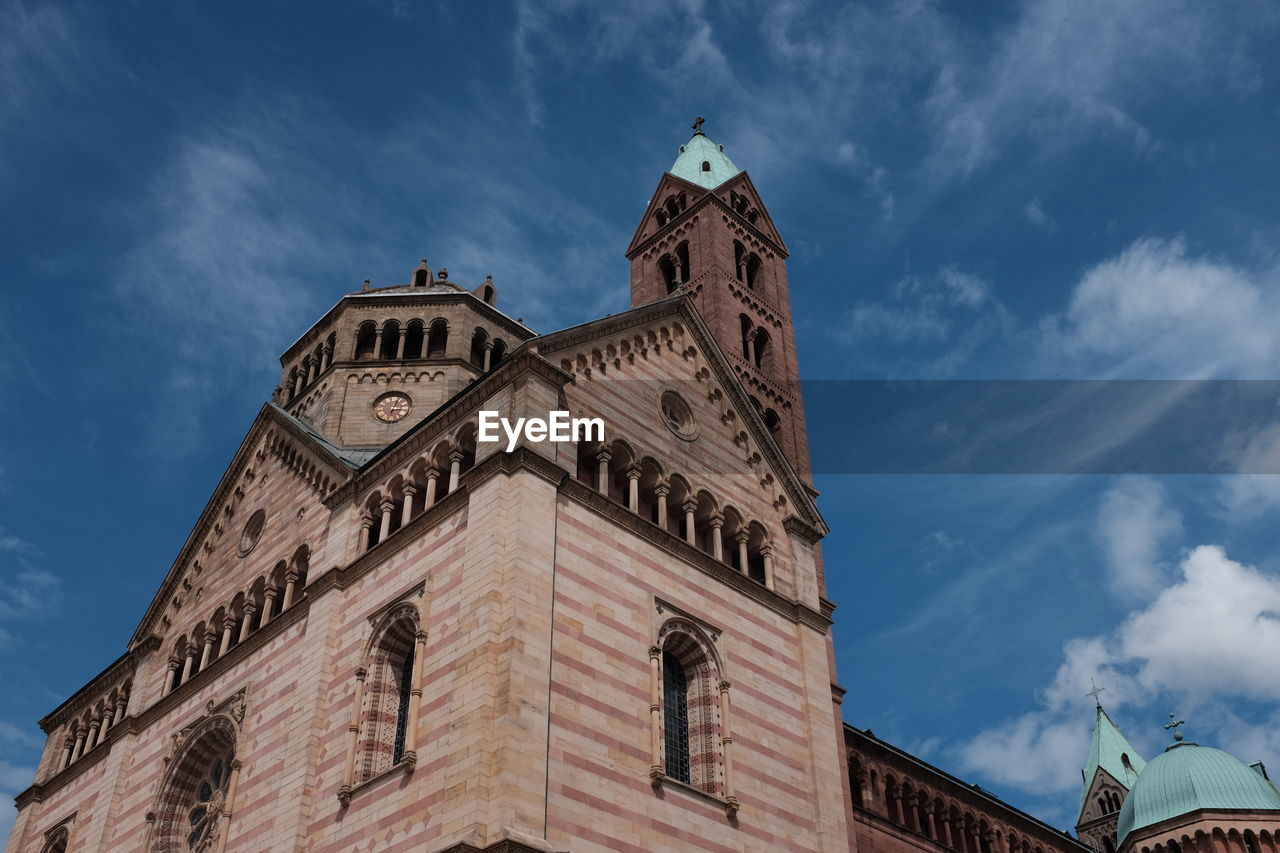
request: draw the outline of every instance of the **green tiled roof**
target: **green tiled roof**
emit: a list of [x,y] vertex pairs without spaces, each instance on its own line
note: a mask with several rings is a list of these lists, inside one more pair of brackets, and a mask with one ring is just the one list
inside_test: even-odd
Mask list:
[[1098,706],[1088,761],[1083,773],[1083,788],[1081,796],[1081,812],[1084,807],[1084,799],[1087,795],[1099,768],[1104,769],[1126,788],[1131,790],[1146,764],[1143,758],[1121,733],[1102,707]]
[[696,133],[687,144],[680,147],[680,152],[675,162],[669,171],[678,177],[708,189],[713,189],[731,178],[740,172],[723,150],[723,146],[714,143],[701,133]]
[[1160,822],[1199,810],[1280,810],[1280,791],[1257,770],[1252,769],[1224,751],[1184,742],[1173,745],[1149,763],[1124,801],[1118,820],[1117,839],[1121,844],[1129,833]]

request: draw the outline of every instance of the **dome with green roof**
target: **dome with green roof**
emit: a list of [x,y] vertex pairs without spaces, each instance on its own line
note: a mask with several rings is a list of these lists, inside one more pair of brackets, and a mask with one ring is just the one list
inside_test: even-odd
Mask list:
[[1145,766],[1121,808],[1117,826],[1117,838],[1121,845],[1129,834],[1169,819],[1202,810],[1280,811],[1280,791],[1257,770],[1253,769],[1224,751],[1187,742],[1175,743]]

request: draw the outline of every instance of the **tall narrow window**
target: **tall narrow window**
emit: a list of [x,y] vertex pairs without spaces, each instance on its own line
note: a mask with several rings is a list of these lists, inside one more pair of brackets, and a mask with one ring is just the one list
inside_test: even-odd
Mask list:
[[404,756],[409,710],[409,702],[412,685],[412,674],[414,663],[414,647],[410,645],[402,663],[399,684],[399,692],[393,758],[393,763],[399,763]]
[[691,782],[690,763],[688,697],[688,679],[682,664],[672,653],[663,651],[663,686],[664,726],[666,750],[666,775],[687,784]]

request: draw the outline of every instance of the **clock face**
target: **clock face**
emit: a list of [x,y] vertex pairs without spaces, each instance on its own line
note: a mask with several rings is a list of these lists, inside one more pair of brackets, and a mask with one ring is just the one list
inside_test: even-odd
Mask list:
[[407,415],[411,408],[411,401],[407,394],[399,392],[390,392],[379,397],[374,403],[372,409],[373,414],[378,420],[388,423],[399,421]]

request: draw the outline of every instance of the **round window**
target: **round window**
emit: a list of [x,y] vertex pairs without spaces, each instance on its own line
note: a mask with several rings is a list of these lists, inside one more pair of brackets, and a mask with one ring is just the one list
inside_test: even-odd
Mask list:
[[691,408],[681,395],[674,390],[668,389],[661,392],[659,399],[660,412],[663,420],[671,431],[682,439],[691,440],[697,436],[697,425]]
[[238,554],[242,557],[248,554],[258,543],[265,525],[265,510],[259,509],[250,516],[246,523],[241,535],[238,546]]

